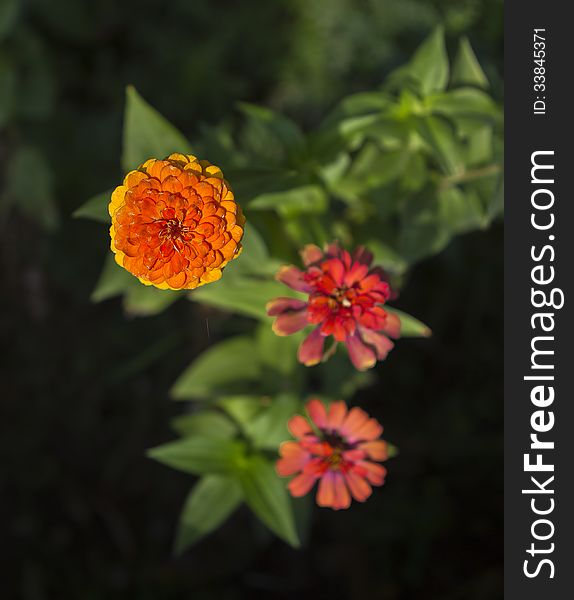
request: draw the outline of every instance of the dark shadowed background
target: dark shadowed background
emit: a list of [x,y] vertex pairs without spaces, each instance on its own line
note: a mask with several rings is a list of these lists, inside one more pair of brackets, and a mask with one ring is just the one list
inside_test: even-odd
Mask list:
[[[200,122],[219,122],[231,116],[239,100],[268,104],[310,128],[342,95],[376,86],[390,69],[404,62],[437,23],[445,23],[448,41],[467,33],[499,99],[502,95],[502,1],[492,0],[328,0],[226,1],[0,0],[0,324],[3,338],[1,419],[2,597],[8,600],[202,599],[481,599],[502,598],[502,226],[457,238],[439,255],[414,267],[402,292],[400,307],[431,325],[435,336],[428,340],[403,340],[379,369],[379,384],[360,392],[365,408],[385,425],[386,437],[401,449],[389,465],[388,483],[366,503],[342,513],[316,509],[310,538],[299,552],[266,533],[241,509],[224,527],[177,559],[171,553],[176,520],[191,479],[145,458],[144,450],[172,437],[168,422],[183,409],[168,398],[168,387],[204,346],[206,310],[181,300],[156,317],[126,318],[118,298],[94,305],[89,301],[109,243],[100,225],[69,216],[90,196],[116,185],[121,177],[119,158],[125,84],[129,83],[192,139]],[[10,185],[15,180],[25,187],[17,195]],[[14,207],[14,196],[27,198]],[[11,177],[20,168],[27,176]]]

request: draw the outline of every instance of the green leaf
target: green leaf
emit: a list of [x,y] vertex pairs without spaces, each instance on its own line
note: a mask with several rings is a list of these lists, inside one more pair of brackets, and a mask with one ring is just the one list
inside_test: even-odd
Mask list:
[[471,134],[466,141],[465,156],[465,163],[470,167],[481,165],[491,162],[493,157],[493,135],[492,128],[487,125],[477,129]]
[[287,217],[301,214],[314,213],[321,213],[326,210],[328,202],[327,197],[323,189],[316,185],[308,185],[279,192],[264,193],[254,198],[248,205],[249,210],[260,210],[271,209],[275,210],[280,214]]
[[72,215],[75,218],[85,218],[94,220],[105,223],[110,223],[110,216],[108,211],[112,190],[108,190],[93,197],[74,211]]
[[348,201],[356,201],[367,191],[383,187],[400,177],[409,163],[410,155],[409,150],[404,148],[394,151],[384,151],[377,143],[367,141],[356,156],[349,171],[341,179],[333,190],[334,194]]
[[408,263],[395,249],[387,245],[376,239],[372,239],[365,243],[365,245],[374,255],[374,259],[373,264],[382,266],[388,272],[399,275],[405,273],[408,268]]
[[125,312],[131,316],[151,316],[162,312],[177,300],[183,297],[183,292],[172,290],[164,290],[142,284],[137,278],[133,277],[128,289],[127,289],[123,299],[123,304]]
[[423,323],[410,315],[390,306],[385,305],[385,310],[398,316],[401,322],[401,331],[400,338],[411,337],[430,337],[432,333],[431,329]]
[[137,92],[133,86],[128,86],[126,92],[126,106],[123,137],[123,146],[122,165],[125,171],[133,170],[150,158],[157,158],[162,159],[172,153],[191,153],[190,145],[185,137],[157,111],[146,102]]
[[245,447],[243,443],[237,440],[232,440],[217,438],[195,437],[188,437],[158,446],[147,451],[147,455],[151,458],[174,469],[187,473],[198,475],[217,473],[228,473],[236,469],[238,462],[241,462]]
[[204,410],[190,414],[186,414],[179,416],[172,420],[171,425],[174,430],[182,437],[193,437],[191,436],[222,438],[232,438],[237,432],[237,428],[229,418],[225,414],[211,410]]
[[233,277],[248,275],[256,275],[265,276],[272,275],[279,269],[280,263],[269,257],[269,253],[265,242],[262,237],[252,224],[248,222],[245,226],[242,242],[243,248],[239,259],[231,262],[226,268],[225,273],[225,281]]
[[451,86],[458,86],[471,85],[486,89],[490,86],[488,80],[479,63],[467,37],[462,37],[459,42],[459,46],[452,70],[451,81]]
[[452,233],[461,233],[478,228],[483,228],[487,224],[482,204],[478,195],[471,193],[466,193],[459,188],[454,187],[438,190],[439,213],[439,217],[449,228]]
[[257,348],[255,342],[248,336],[238,336],[219,343],[205,351],[181,374],[171,390],[172,397],[177,400],[200,399],[205,399],[221,393],[227,387],[237,382],[257,380],[260,375],[261,367],[257,359]]
[[445,90],[449,75],[449,66],[444,39],[444,32],[442,27],[437,27],[431,35],[423,42],[407,65],[400,68],[391,75],[391,80],[400,81],[406,78],[414,82],[423,96],[427,95],[433,92]]
[[500,121],[502,113],[501,109],[488,94],[481,90],[466,87],[448,91],[448,92],[431,96],[427,99],[425,104],[430,110],[436,114],[443,115],[450,118],[467,118],[478,119],[484,122],[490,123]]
[[59,223],[59,217],[53,194],[53,179],[52,172],[43,155],[39,150],[31,146],[20,146],[10,158],[6,168],[3,198],[6,207],[15,207],[20,213],[25,215],[47,231],[52,231],[56,229]]
[[303,332],[299,332],[293,335],[287,336],[277,336],[271,328],[271,320],[267,320],[260,325],[257,331],[256,338],[258,349],[259,359],[264,366],[272,369],[275,374],[290,376],[298,365],[297,358],[297,349],[304,336]]
[[287,428],[287,422],[301,407],[301,402],[297,397],[287,394],[281,394],[272,399],[269,407],[265,409],[256,417],[249,422],[245,429],[246,434],[250,439],[256,448],[274,450],[276,450],[280,443],[291,438],[290,434]]
[[266,396],[233,395],[221,398],[217,401],[217,405],[229,415],[235,423],[237,423],[243,432],[249,425],[253,419],[270,405],[270,398]]
[[[294,122],[280,114],[275,112],[271,109],[247,103],[239,103],[239,108],[247,117],[252,127],[258,128],[261,132],[263,139],[270,138],[277,141],[287,152],[291,153],[301,151],[305,144],[305,137],[299,128]],[[264,146],[260,148],[260,152],[265,153],[266,150]]]
[[464,170],[464,166],[461,149],[456,139],[455,132],[451,124],[445,119],[430,115],[417,119],[417,130],[420,135],[429,146],[436,161],[441,167],[446,174],[458,174]]
[[16,82],[15,67],[9,59],[0,54],[0,128],[4,127],[12,117],[15,109],[16,101]]
[[213,474],[202,477],[190,492],[183,507],[180,517],[175,546],[175,553],[180,554],[193,544],[210,533],[222,524],[240,504],[242,500],[242,493],[240,484],[231,476]]
[[180,292],[169,290],[163,290],[142,284],[137,278],[116,263],[113,254],[109,253],[106,259],[101,275],[91,296],[92,302],[99,302],[119,295],[123,296],[124,310],[129,314],[135,316],[149,316],[162,311],[182,296]]
[[280,479],[275,472],[272,462],[259,455],[253,455],[248,457],[237,473],[246,503],[262,522],[281,538],[294,547],[299,547],[299,542],[295,527],[293,509],[286,488],[285,481]]
[[215,307],[226,311],[268,321],[265,308],[266,304],[271,300],[279,296],[288,296],[293,297],[297,295],[284,285],[274,280],[251,277],[236,278],[228,277],[224,277],[215,285],[202,286],[189,294],[190,300]]
[[325,123],[333,121],[338,121],[343,117],[351,117],[368,114],[379,113],[388,108],[391,102],[390,98],[384,93],[378,91],[376,92],[361,92],[349,95],[343,99],[330,115],[326,118]]
[[440,207],[436,190],[428,186],[417,193],[407,197],[401,206],[401,226],[399,232],[399,240],[398,251],[407,261],[412,262],[419,260],[424,257],[438,252],[444,248],[452,236],[449,226],[441,220]]
[[102,272],[94,290],[91,296],[91,301],[97,303],[102,301],[122,294],[128,290],[133,284],[133,279],[137,283],[139,283],[136,278],[116,263],[113,254],[109,253],[106,258]]
[[20,0],[0,0],[0,40],[2,40],[12,29],[17,19],[20,7]]

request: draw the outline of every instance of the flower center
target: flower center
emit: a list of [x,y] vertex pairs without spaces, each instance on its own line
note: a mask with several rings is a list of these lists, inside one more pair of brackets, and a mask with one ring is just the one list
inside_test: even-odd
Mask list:
[[336,309],[340,307],[347,308],[352,306],[351,298],[350,300],[349,295],[350,290],[346,287],[341,288],[337,288],[331,293],[329,302],[331,309]]
[[181,221],[175,218],[164,220],[163,227],[159,234],[160,237],[169,239],[174,240],[180,238],[189,232],[189,228],[182,225]]

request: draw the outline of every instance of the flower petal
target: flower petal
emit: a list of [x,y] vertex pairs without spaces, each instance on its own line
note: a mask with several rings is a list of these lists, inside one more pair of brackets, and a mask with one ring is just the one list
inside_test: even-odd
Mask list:
[[370,418],[359,428],[355,430],[355,434],[358,440],[362,440],[369,441],[375,440],[380,437],[383,432],[383,428],[376,419]]
[[369,418],[368,414],[362,409],[354,406],[349,412],[342,424],[340,428],[341,433],[342,433],[349,438],[360,439],[357,434],[360,429],[368,422]]
[[356,463],[356,471],[359,475],[362,472],[371,485],[379,486],[383,484],[387,472],[386,468],[381,465],[367,461],[360,461]]
[[308,493],[313,486],[317,478],[314,474],[303,473],[298,475],[291,480],[288,485],[288,489],[293,497],[299,497],[303,496]]
[[355,335],[348,337],[345,343],[351,360],[356,369],[363,371],[373,367],[376,362],[376,356],[374,351],[368,346],[364,344],[356,332]]
[[340,259],[334,258],[323,262],[322,267],[324,272],[329,274],[337,287],[342,287],[344,281],[345,271],[345,267],[343,263]]
[[392,337],[396,339],[400,337],[401,326],[401,322],[399,317],[395,313],[391,313],[387,311],[387,317],[383,332]]
[[297,291],[309,293],[312,291],[312,287],[304,280],[304,272],[294,266],[283,266],[276,275],[276,279],[289,287]]
[[309,244],[304,247],[300,252],[304,265],[307,266],[319,261],[323,258],[323,251],[317,246],[313,244]]
[[353,260],[360,263],[367,265],[367,266],[371,264],[373,259],[373,254],[364,247],[360,246],[356,248],[353,254]]
[[299,331],[308,325],[306,309],[292,312],[287,312],[278,316],[272,325],[272,329],[276,335],[283,336],[291,335]]
[[325,507],[330,507],[336,510],[348,508],[351,502],[350,495],[341,472],[328,471],[320,480],[317,496],[317,505]]
[[304,437],[305,435],[313,433],[313,431],[307,420],[303,416],[299,415],[294,415],[288,422],[288,428],[294,437],[299,438]]
[[321,401],[317,399],[312,399],[306,404],[306,409],[311,419],[319,429],[324,429],[327,427],[327,415],[325,407]]
[[284,297],[279,297],[267,303],[266,310],[268,316],[276,316],[291,311],[297,311],[306,307],[306,302],[298,299]]
[[351,469],[344,474],[346,482],[354,499],[360,502],[364,502],[372,493],[372,488],[366,480]]
[[333,507],[336,501],[335,490],[335,483],[333,471],[328,471],[321,479],[319,483],[316,499],[318,505],[324,507]]
[[354,262],[351,267],[346,273],[344,277],[344,284],[348,287],[352,287],[356,283],[364,278],[367,274],[369,270],[367,266],[358,262]]
[[365,451],[368,456],[371,460],[380,461],[385,461],[388,457],[388,450],[386,442],[382,440],[378,440],[374,441],[369,441],[359,444],[358,449]]
[[310,454],[305,450],[296,442],[290,441],[281,444],[281,445],[279,450],[281,457],[276,463],[276,470],[279,475],[283,477],[292,475],[302,470],[310,459]]
[[383,360],[394,346],[393,342],[388,338],[386,336],[366,328],[361,328],[361,337],[364,342],[374,347],[378,360]]
[[344,401],[337,401],[330,404],[327,421],[327,426],[329,430],[337,431],[340,427],[344,419],[347,414],[347,407]]
[[342,472],[338,471],[339,472],[334,473],[334,482],[336,501],[334,508],[336,510],[349,508],[351,501],[351,497],[343,476]]
[[312,366],[321,362],[325,340],[318,329],[316,329],[309,334],[299,347],[298,352],[298,361],[307,366]]

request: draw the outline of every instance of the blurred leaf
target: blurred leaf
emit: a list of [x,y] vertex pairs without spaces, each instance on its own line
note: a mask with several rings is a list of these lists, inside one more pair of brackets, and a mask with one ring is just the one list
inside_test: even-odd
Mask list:
[[493,135],[492,128],[487,125],[476,130],[466,141],[466,146],[464,155],[467,166],[471,167],[487,163],[492,160],[493,150]]
[[379,91],[374,92],[361,92],[353,94],[343,98],[331,114],[326,118],[325,123],[338,122],[343,117],[351,117],[368,114],[379,113],[389,107],[391,100],[387,95]]
[[452,118],[459,118],[463,117],[477,119],[482,121],[491,123],[501,118],[502,113],[501,109],[488,94],[481,90],[473,88],[459,88],[442,94],[438,94],[431,96],[427,99],[426,104],[435,114],[440,114]]
[[0,0],[0,41],[8,34],[9,34],[17,19],[20,6],[20,0]]
[[459,42],[459,46],[452,70],[451,81],[452,86],[472,85],[485,89],[489,87],[489,82],[479,63],[467,37],[462,37]]
[[189,295],[190,300],[215,307],[233,313],[240,314],[258,319],[268,320],[265,307],[268,302],[278,296],[293,296],[297,295],[284,285],[271,279],[261,279],[253,277],[245,277],[241,278],[231,277],[227,278],[225,276],[215,285],[203,286],[193,291]]
[[356,370],[346,355],[340,343],[334,353],[328,360],[319,364],[316,368],[321,378],[321,395],[325,399],[350,399],[358,390],[373,384],[375,377],[372,371],[364,372],[360,372]]
[[261,371],[260,365],[256,358],[257,348],[255,342],[248,336],[238,336],[216,344],[201,354],[180,376],[170,391],[172,396],[175,400],[204,399],[222,391],[224,387],[237,381],[249,381],[258,379]]
[[271,400],[270,406],[264,410],[247,424],[245,432],[256,448],[267,449],[275,451],[280,443],[292,438],[287,428],[287,422],[301,407],[301,402],[297,397],[287,394],[280,394]]
[[428,186],[417,193],[407,197],[401,206],[401,227],[399,233],[399,244],[398,249],[400,254],[405,257],[407,261],[413,262],[442,250],[451,238],[450,229],[440,216],[440,208],[436,190]]
[[246,503],[259,518],[265,524],[275,533],[293,547],[299,547],[299,542],[294,522],[293,509],[286,488],[285,481],[280,479],[275,472],[273,463],[259,455],[253,455],[248,457],[237,473]]
[[242,493],[240,484],[230,475],[204,475],[189,493],[181,512],[175,545],[175,553],[179,554],[221,525],[239,505],[242,500]]
[[151,316],[160,313],[176,301],[182,297],[183,292],[172,290],[162,290],[152,286],[146,286],[133,277],[129,288],[123,298],[123,304],[125,312],[132,316]]
[[417,120],[417,131],[432,150],[436,160],[446,174],[455,174],[459,173],[464,169],[464,165],[462,161],[462,153],[455,136],[455,132],[452,126],[447,120],[431,115]]
[[5,187],[2,200],[6,208],[13,206],[21,213],[34,221],[43,228],[49,231],[55,230],[59,223],[59,217],[53,195],[53,179],[52,172],[43,155],[39,150],[32,146],[20,146],[9,159],[5,174]]
[[475,194],[465,192],[459,188],[455,187],[438,190],[439,212],[439,217],[449,228],[452,233],[460,233],[478,228],[482,228],[486,225],[486,221],[482,204],[479,197]]
[[217,473],[228,473],[236,469],[237,462],[241,461],[245,448],[241,441],[217,438],[187,437],[152,448],[146,454],[151,458],[174,469],[187,473],[198,475]]
[[433,92],[445,90],[449,75],[449,66],[444,39],[444,32],[442,27],[437,27],[431,35],[421,44],[408,64],[400,68],[391,75],[391,82],[399,82],[406,79],[414,82],[423,96],[427,95]]
[[162,159],[175,152],[184,153],[191,153],[191,148],[185,137],[157,111],[141,98],[133,86],[128,86],[126,92],[126,106],[123,139],[123,148],[122,165],[125,172],[136,168],[150,158]]
[[294,122],[282,115],[268,108],[246,103],[239,103],[239,108],[248,119],[251,126],[259,129],[261,136],[261,147],[256,150],[264,155],[267,149],[266,144],[271,139],[278,142],[282,147],[290,153],[301,151],[305,144],[305,137],[299,128]]
[[231,278],[236,278],[245,274],[266,276],[273,275],[278,269],[280,265],[276,260],[270,258],[268,250],[264,240],[252,223],[247,222],[244,229],[244,235],[242,241],[243,249],[238,260],[232,262],[226,267],[225,276],[226,281]]
[[239,426],[244,431],[255,417],[264,410],[269,407],[271,400],[268,396],[264,396],[233,395],[221,398],[217,401],[217,405],[223,409]]
[[420,321],[404,312],[392,307],[385,305],[385,310],[398,316],[401,322],[401,338],[410,337],[428,337],[432,335],[432,332],[430,328]]
[[18,35],[15,39],[15,44],[13,52],[17,60],[18,79],[17,84],[17,93],[18,101],[15,110],[18,116],[28,119],[36,119],[48,117],[53,107],[56,95],[55,78],[48,58],[49,50],[40,37],[27,30],[19,30]]
[[2,54],[0,54],[0,128],[4,127],[10,120],[13,114],[16,102],[16,84],[15,71],[11,61]]
[[86,218],[109,224],[111,220],[109,215],[108,208],[110,201],[112,190],[108,190],[93,197],[75,210],[72,215],[75,218]]
[[258,349],[259,359],[264,366],[272,369],[275,374],[279,374],[287,376],[292,374],[297,365],[297,349],[304,336],[303,332],[299,332],[293,335],[287,336],[277,336],[271,328],[271,317],[266,322],[265,319],[257,329],[256,338]]
[[372,239],[364,244],[373,254],[374,256],[373,264],[382,266],[388,272],[399,275],[404,273],[408,268],[408,264],[406,261],[396,250],[376,239]]
[[137,278],[117,264],[111,251],[107,256],[101,275],[91,296],[92,302],[99,302],[123,294],[123,303],[125,311],[134,316],[148,316],[159,313],[182,296],[180,292],[169,290],[161,290],[152,286],[147,286],[141,283]]
[[327,198],[323,189],[316,185],[307,185],[280,192],[264,193],[254,198],[248,205],[249,210],[254,210],[273,209],[283,216],[289,216],[310,213],[320,213],[325,211],[327,207]]
[[186,414],[179,416],[172,420],[171,425],[175,432],[182,437],[189,437],[194,436],[207,437],[228,438],[232,437],[236,434],[237,429],[231,420],[222,413],[211,410],[203,410],[190,414]]
[[375,142],[366,142],[356,156],[349,171],[341,179],[332,193],[349,201],[357,201],[366,191],[382,187],[399,178],[409,162],[410,154],[408,149],[402,149],[394,151],[384,151]]

